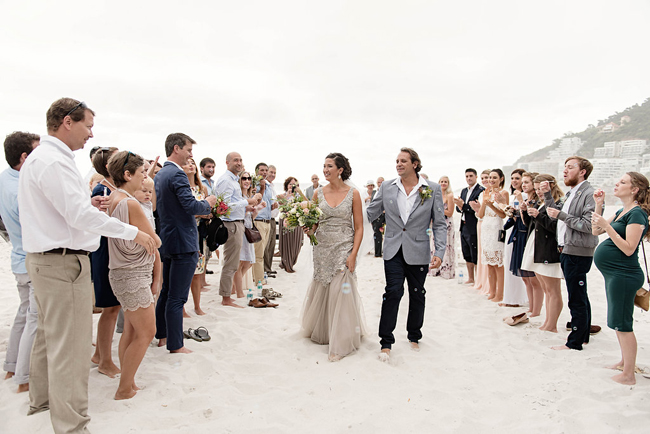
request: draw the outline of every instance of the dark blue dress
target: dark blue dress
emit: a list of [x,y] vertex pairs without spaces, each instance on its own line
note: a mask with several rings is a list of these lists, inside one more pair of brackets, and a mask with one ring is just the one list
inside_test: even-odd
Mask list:
[[[100,308],[119,306],[120,304],[113,293],[108,277],[109,267],[109,262],[108,239],[102,236],[100,240],[100,245],[98,249],[90,254],[91,270],[91,274],[94,286],[95,298],[95,306]],[[110,189],[101,184],[98,184],[92,191],[91,197],[100,196],[104,194],[105,187],[108,195],[112,194]]]
[[521,269],[522,261],[528,237],[528,229],[517,211],[517,216],[509,219],[504,226],[506,230],[510,227],[514,226],[507,244],[513,244],[513,249],[509,266],[509,269],[514,276],[521,277],[534,277],[536,273]]

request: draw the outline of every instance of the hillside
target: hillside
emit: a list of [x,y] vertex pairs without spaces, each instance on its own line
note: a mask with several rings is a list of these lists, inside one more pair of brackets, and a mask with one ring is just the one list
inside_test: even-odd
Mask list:
[[[543,148],[521,157],[516,161],[523,162],[527,162],[543,160],[548,152],[558,147],[562,138],[578,137],[583,141],[583,145],[577,153],[587,158],[592,157],[595,148],[602,147],[604,142],[615,141],[620,141],[634,139],[644,139],[650,141],[650,98],[647,98],[642,105],[636,104],[627,108],[621,112],[617,112],[602,120],[599,120],[596,125],[591,124],[583,131],[578,133],[568,132],[563,137],[553,140],[552,144]],[[608,133],[602,133],[601,131],[608,123],[614,123],[618,128]],[[621,119],[625,116],[629,116],[629,121],[621,126]]]

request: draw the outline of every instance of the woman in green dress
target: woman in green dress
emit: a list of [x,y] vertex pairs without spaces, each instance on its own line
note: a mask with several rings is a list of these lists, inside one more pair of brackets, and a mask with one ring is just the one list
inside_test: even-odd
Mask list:
[[615,331],[621,348],[622,360],[609,368],[623,370],[621,374],[615,375],[612,379],[617,382],[628,385],[635,384],[635,365],[637,350],[637,343],[633,330],[634,297],[637,291],[644,283],[644,274],[639,264],[638,249],[644,235],[648,238],[648,216],[650,209],[649,183],[646,177],[636,172],[626,172],[615,186],[613,194],[623,202],[623,208],[607,221],[602,215],[605,193],[599,189],[594,192],[596,207],[592,217],[592,232],[595,236],[606,232],[609,238],[600,244],[594,253],[594,262],[604,277],[608,306],[607,325]]

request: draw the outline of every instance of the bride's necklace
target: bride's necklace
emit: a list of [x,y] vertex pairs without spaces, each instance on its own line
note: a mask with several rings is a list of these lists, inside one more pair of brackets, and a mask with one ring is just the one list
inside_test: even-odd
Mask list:
[[115,190],[123,193],[128,196],[128,197],[133,198],[135,199],[133,195],[132,195],[128,192],[120,188],[119,188]]
[[119,189],[115,186],[109,181],[105,178],[101,181],[107,183],[108,185],[113,191],[117,190]]

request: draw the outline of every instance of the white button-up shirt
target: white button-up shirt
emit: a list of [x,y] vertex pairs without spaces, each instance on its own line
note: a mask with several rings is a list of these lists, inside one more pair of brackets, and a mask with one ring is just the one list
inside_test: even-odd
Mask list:
[[398,187],[399,191],[397,195],[397,204],[400,212],[400,216],[404,224],[406,225],[411,212],[419,197],[419,189],[421,186],[428,185],[423,177],[418,176],[419,181],[407,196],[407,194],[399,176],[397,177],[393,183]]
[[68,146],[56,137],[42,136],[38,147],[29,155],[20,172],[18,199],[23,238],[23,247],[26,252],[37,253],[59,248],[94,251],[99,247],[100,236],[133,240],[138,234],[137,227],[123,223],[92,206],[88,189],[74,161],[74,155]]
[[[566,226],[565,222],[557,218],[557,226],[556,230],[558,246],[564,246],[565,242]],[[572,188],[571,187],[570,193],[568,198],[563,205],[561,211],[568,213],[569,208],[575,196],[575,193],[580,186],[585,181],[583,181]]]
[[228,170],[217,180],[215,193],[218,195],[223,194],[223,198],[229,205],[231,209],[230,216],[228,217],[220,217],[224,221],[228,221],[243,220],[245,216],[245,209],[248,204],[248,200],[244,198],[242,194],[238,176]]

